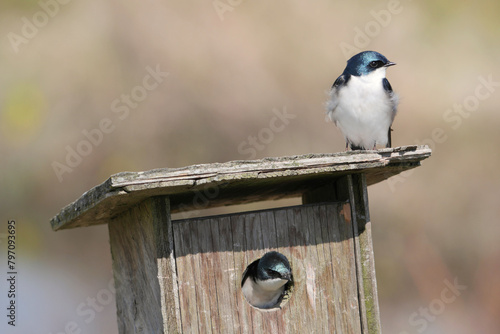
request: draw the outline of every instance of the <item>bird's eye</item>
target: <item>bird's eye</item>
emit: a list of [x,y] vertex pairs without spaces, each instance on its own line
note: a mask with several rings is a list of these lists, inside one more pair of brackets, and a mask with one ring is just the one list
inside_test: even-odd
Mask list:
[[279,276],[279,272],[278,272],[274,270],[270,269],[267,271],[269,275],[273,277],[275,276]]
[[373,68],[377,68],[379,64],[378,63],[380,62],[376,61],[373,61],[369,63],[369,66]]

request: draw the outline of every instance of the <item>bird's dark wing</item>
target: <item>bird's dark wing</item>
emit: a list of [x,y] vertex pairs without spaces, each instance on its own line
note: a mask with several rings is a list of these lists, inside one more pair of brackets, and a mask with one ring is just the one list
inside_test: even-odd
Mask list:
[[[394,119],[396,112],[397,104],[395,95],[392,89],[392,87],[387,79],[388,78],[383,78],[382,82],[383,86],[384,89],[393,103],[393,113],[392,118]],[[391,134],[392,129],[393,128],[389,127],[388,132],[388,139],[386,147],[392,147],[392,143]]]
[[386,78],[383,78],[382,81],[383,87],[391,101],[393,105],[393,119],[395,117],[398,101],[398,99],[397,94],[394,93],[391,86],[389,82]]
[[326,104],[326,108],[328,117],[333,121],[335,122],[334,118],[333,117],[333,113],[335,110],[338,104],[338,93],[339,89],[346,85],[350,78],[350,74],[341,74],[335,81],[332,86],[331,90],[329,94],[330,97]]
[[349,80],[351,76],[350,74],[342,74],[336,79],[332,86],[332,89],[337,89],[341,87],[346,85]]
[[383,78],[382,81],[383,87],[386,92],[390,95],[393,94],[393,90],[388,80],[386,79],[388,78]]
[[251,274],[255,277],[255,275],[257,271],[257,267],[260,260],[261,259],[258,259],[254,261],[245,269],[241,283],[241,286],[243,286],[246,280]]

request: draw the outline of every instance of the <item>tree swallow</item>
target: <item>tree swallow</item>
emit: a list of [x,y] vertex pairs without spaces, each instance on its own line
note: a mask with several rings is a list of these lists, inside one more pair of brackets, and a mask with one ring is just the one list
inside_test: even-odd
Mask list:
[[380,53],[373,51],[365,51],[355,55],[347,61],[347,65],[343,72],[336,80],[332,86],[326,106],[328,116],[342,132],[346,141],[346,150],[350,146],[352,150],[375,149],[377,145],[391,147],[391,126],[395,117],[399,98],[397,94],[393,92],[391,85],[385,76],[387,67],[396,65]]
[[255,307],[265,309],[274,307],[280,302],[285,292],[285,285],[293,280],[293,278],[289,262],[285,256],[275,251],[272,251],[267,253],[261,258],[251,263],[246,269],[243,274],[243,278],[241,284],[242,292],[249,303]]

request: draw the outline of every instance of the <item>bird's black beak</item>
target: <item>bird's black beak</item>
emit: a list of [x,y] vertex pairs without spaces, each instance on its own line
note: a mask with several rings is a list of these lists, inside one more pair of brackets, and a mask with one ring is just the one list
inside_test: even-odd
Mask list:
[[383,66],[385,67],[387,67],[392,66],[397,64],[393,62],[388,61],[390,62],[388,62]]
[[285,280],[291,281],[292,279],[292,275],[291,273],[287,273],[282,275],[282,279],[287,279]]

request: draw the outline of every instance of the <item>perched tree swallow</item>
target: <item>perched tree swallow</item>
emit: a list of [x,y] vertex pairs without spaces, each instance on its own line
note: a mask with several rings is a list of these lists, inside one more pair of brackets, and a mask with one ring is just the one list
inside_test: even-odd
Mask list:
[[347,61],[347,65],[343,72],[335,81],[329,94],[330,98],[326,103],[327,115],[343,133],[346,141],[346,151],[349,145],[352,150],[375,149],[377,145],[391,147],[391,127],[397,111],[398,95],[394,93],[389,82],[385,77],[387,67],[396,65],[380,53],[373,51],[365,51],[355,55]]
[[243,274],[243,278],[241,284],[242,291],[245,297],[250,304],[258,308],[268,309],[276,306],[284,294],[285,290],[285,285],[293,280],[290,264],[285,256],[275,251],[272,251],[267,253],[261,258],[251,263],[247,268]]

